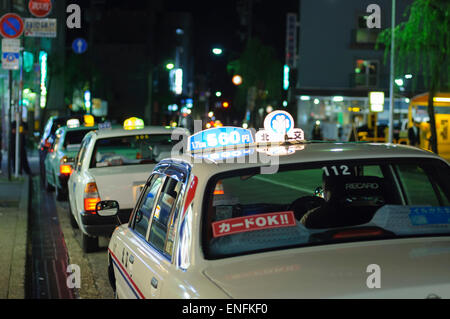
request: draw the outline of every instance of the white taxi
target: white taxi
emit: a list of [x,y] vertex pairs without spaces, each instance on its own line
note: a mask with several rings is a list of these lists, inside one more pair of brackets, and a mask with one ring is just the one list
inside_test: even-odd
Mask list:
[[[146,182],[128,223],[117,227],[110,240],[108,252],[110,282],[118,298],[227,298],[250,299],[343,298],[450,298],[450,168],[448,163],[434,154],[411,147],[387,144],[333,143],[309,143],[302,140],[302,131],[282,123],[283,130],[276,131],[284,120],[267,124],[269,129],[257,133],[256,144],[252,132],[238,128],[217,128],[198,133],[189,138],[190,153],[160,161]],[[107,219],[115,215],[120,206],[115,200],[97,202],[96,212]],[[285,143],[275,141],[283,135],[291,140]],[[207,149],[219,146],[232,145],[222,148]]]
[[119,217],[122,222],[127,222],[137,198],[149,175],[160,160],[170,155],[173,146],[177,141],[172,140],[173,129],[161,127],[148,127],[135,129],[123,128],[111,128],[101,129],[88,133],[83,140],[75,161],[73,171],[68,181],[68,192],[71,223],[73,227],[80,227],[82,234],[82,245],[85,252],[95,251],[98,247],[98,236],[110,236],[116,225],[116,218],[101,218],[95,214],[95,207],[97,202],[114,198],[119,201],[121,208]]

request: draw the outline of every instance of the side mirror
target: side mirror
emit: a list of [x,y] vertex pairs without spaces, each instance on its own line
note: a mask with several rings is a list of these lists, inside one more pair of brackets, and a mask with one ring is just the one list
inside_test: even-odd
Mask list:
[[102,217],[106,217],[117,216],[117,215],[119,211],[119,203],[116,201],[107,200],[109,201],[102,201],[97,203],[96,206],[96,213],[100,216]]

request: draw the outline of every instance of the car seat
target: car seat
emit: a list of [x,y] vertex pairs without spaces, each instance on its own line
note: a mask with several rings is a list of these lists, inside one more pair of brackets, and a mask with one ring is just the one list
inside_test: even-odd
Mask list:
[[382,178],[370,176],[348,176],[344,177],[335,177],[332,190],[330,189],[331,194],[329,199],[324,205],[309,212],[302,218],[302,223],[308,228],[317,229],[343,227],[359,225],[367,223],[371,220],[378,209],[385,205],[386,201],[384,180]]

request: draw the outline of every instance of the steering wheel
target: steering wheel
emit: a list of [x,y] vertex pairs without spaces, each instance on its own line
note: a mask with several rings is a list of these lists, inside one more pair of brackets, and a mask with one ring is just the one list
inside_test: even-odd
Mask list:
[[325,202],[326,201],[322,198],[317,196],[306,196],[299,198],[290,204],[288,209],[289,211],[293,211],[296,219],[299,220],[309,211],[312,209],[322,206]]

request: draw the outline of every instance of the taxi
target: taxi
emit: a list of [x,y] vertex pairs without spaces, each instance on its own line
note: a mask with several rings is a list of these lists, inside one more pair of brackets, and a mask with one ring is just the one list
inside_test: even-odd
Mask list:
[[[311,298],[450,298],[450,165],[441,158],[429,152],[407,146],[390,144],[306,142],[302,130],[295,129],[293,119],[284,112],[276,112],[265,121],[265,129],[256,132],[239,128],[221,127],[200,132],[188,138],[188,153],[160,161],[146,181],[128,223],[118,226],[111,237],[108,249],[108,270],[110,282],[118,298],[282,299]],[[101,218],[112,218],[121,207],[115,199],[96,203],[96,212]]]
[[121,209],[119,215],[121,220],[127,221],[143,186],[149,174],[162,158],[169,156],[175,142],[172,138],[173,129],[161,127],[144,127],[143,122],[134,119],[125,121],[123,128],[102,127],[99,123],[99,130],[92,131],[85,136],[75,160],[73,171],[67,184],[68,188],[69,205],[71,225],[75,228],[79,227],[82,233],[82,247],[85,252],[91,252],[98,249],[98,236],[110,236],[116,225],[116,219],[99,218],[96,214],[95,209],[97,202],[114,198],[119,201]]
[[89,132],[96,129],[96,126],[80,126],[79,119],[70,119],[66,124],[68,125],[60,128],[55,132],[55,140],[46,157],[44,162],[45,172],[45,186],[47,191],[51,191],[56,190],[56,200],[61,201],[67,199],[67,182],[73,169],[73,163],[78,152],[82,141],[85,135]]

